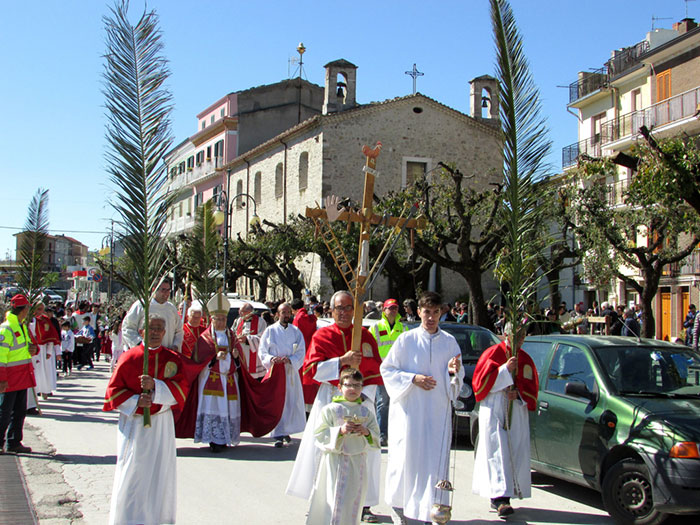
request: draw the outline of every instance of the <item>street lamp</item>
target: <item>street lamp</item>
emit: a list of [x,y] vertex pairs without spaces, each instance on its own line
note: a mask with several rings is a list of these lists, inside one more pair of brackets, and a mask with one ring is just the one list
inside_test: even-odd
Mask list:
[[246,193],[240,193],[234,196],[231,200],[231,204],[229,204],[229,197],[224,189],[218,195],[216,203],[217,208],[213,213],[214,221],[217,226],[223,225],[224,242],[223,265],[222,272],[224,293],[226,289],[226,274],[228,251],[230,220],[229,218],[232,213],[233,202],[240,197],[247,197],[253,202],[253,216],[246,225],[246,235],[248,231],[248,226],[254,226],[260,223],[260,219],[256,212],[257,208],[257,204],[254,198],[250,195]]

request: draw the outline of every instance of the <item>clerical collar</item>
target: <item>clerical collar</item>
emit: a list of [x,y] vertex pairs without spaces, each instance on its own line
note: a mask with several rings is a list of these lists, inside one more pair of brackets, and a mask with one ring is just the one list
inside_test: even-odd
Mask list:
[[355,401],[350,401],[346,399],[343,395],[337,395],[332,398],[332,402],[340,403],[345,402],[351,403],[362,404],[362,396],[358,397]]

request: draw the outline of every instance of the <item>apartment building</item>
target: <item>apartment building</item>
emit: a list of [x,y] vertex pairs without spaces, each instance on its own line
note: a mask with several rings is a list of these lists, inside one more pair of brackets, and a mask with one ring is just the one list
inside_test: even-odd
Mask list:
[[[656,29],[648,32],[643,40],[628,47],[612,51],[610,59],[601,68],[594,71],[579,72],[577,81],[570,84],[568,109],[578,115],[578,142],[565,147],[562,152],[562,167],[565,172],[586,157],[615,157],[630,150],[633,145],[642,139],[639,130],[643,125],[650,129],[657,139],[681,135],[694,136],[700,134],[700,30],[694,19],[686,18],[674,24],[672,29]],[[670,267],[661,283],[655,306],[656,330],[657,338],[672,339],[678,333],[689,304],[700,302],[700,252],[696,251],[683,262]],[[618,304],[638,302],[637,294],[620,281],[613,290],[592,290],[582,283],[582,293],[588,304],[593,298],[608,299]],[[621,195],[628,186],[633,175],[631,168],[618,165],[616,176],[608,181],[610,206],[622,205]]]

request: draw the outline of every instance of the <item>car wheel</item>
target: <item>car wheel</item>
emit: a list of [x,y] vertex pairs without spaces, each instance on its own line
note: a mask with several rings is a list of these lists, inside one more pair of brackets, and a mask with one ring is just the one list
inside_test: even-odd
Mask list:
[[662,523],[667,516],[654,508],[651,485],[647,468],[641,461],[628,459],[619,462],[612,466],[603,479],[602,492],[602,497],[605,508],[617,523],[628,525],[656,525]]

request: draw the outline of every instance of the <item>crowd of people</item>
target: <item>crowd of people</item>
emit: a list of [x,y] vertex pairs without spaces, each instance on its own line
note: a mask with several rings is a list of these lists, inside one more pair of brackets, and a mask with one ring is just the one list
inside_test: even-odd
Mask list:
[[[119,413],[117,462],[110,514],[110,523],[175,523],[176,436],[204,444],[215,455],[239,444],[241,431],[272,438],[274,448],[288,447],[295,434],[303,433],[286,492],[310,501],[307,524],[379,522],[371,508],[379,503],[381,448],[389,450],[384,491],[395,524],[405,524],[409,518],[430,524],[450,506],[449,460],[452,402],[466,389],[460,349],[454,337],[439,327],[442,321],[466,322],[466,304],[447,305],[433,291],[401,304],[394,299],[363,305],[366,315],[378,318],[370,329],[362,328],[353,347],[354,298],[348,291],[337,291],[325,305],[313,297],[270,304],[270,311],[256,313],[249,303],[243,305],[233,323],[228,316],[232,306],[224,294],[216,294],[206,305],[186,303],[179,308],[169,301],[173,284],[165,278],[156,289],[147,316],[140,302],[111,319],[103,315],[99,304],[78,303],[75,309],[35,308],[31,322],[23,322],[29,311],[29,302],[16,295],[0,332],[0,352],[8,350],[23,366],[0,368],[0,432],[9,452],[30,451],[21,443],[24,408],[33,406],[30,398],[50,396],[56,390],[56,378],[94,367],[93,361],[108,357],[112,371],[102,409]],[[503,400],[516,405],[510,439],[481,439],[476,458],[473,492],[488,499],[501,518],[513,513],[510,497],[529,497],[529,438],[526,413],[535,405],[537,373],[528,355],[518,350],[516,359],[505,357],[512,350],[504,343],[485,352],[475,371],[475,394],[490,411],[480,414],[480,425],[494,429],[494,436],[503,431],[498,410]],[[333,323],[317,323],[319,317],[330,315]],[[420,322],[416,328],[408,329],[404,322]],[[143,374],[144,356],[148,356],[148,372]],[[507,441],[514,450],[502,448]]]

